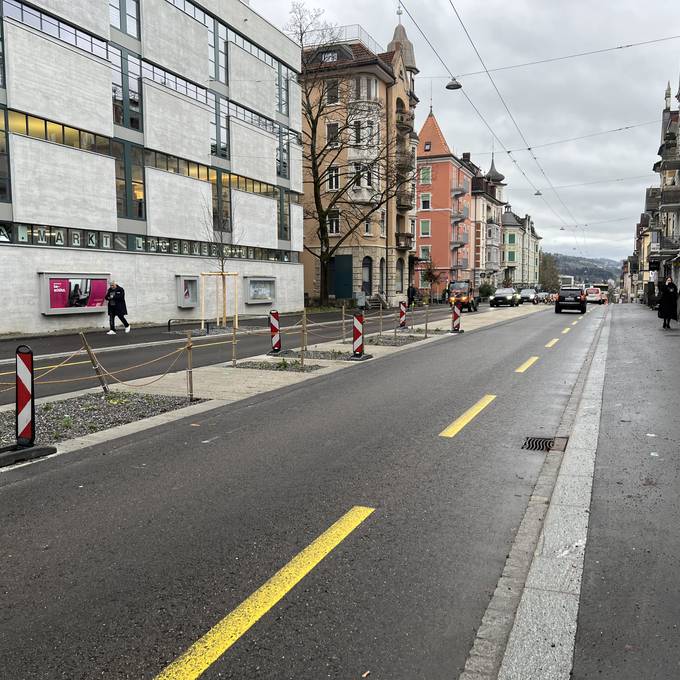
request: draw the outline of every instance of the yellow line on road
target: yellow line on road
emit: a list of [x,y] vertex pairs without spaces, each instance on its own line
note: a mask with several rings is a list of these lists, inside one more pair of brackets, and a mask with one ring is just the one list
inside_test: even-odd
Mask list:
[[559,341],[559,338],[554,338],[545,345],[546,348],[551,348],[555,346]]
[[574,326],[578,324],[580,322],[576,321],[575,321],[570,325]]
[[252,626],[278,602],[373,512],[374,508],[355,506],[288,563],[265,583],[168,666],[157,676],[155,680],[196,680],[216,661]]
[[450,438],[455,436],[490,404],[496,399],[496,395],[486,395],[463,414],[444,430],[438,436]]
[[537,356],[532,356],[514,371],[517,373],[523,373],[527,371],[532,365],[538,361],[539,357]]
[[[36,373],[40,371],[53,369],[59,366],[62,368],[87,364],[91,364],[89,360],[83,360],[85,361],[71,362],[60,365],[36,366],[34,369]],[[12,371],[0,372],[0,376],[10,375],[14,375],[15,371],[13,369]]]
[[571,328],[569,326],[562,331],[562,334],[566,334],[570,332]]

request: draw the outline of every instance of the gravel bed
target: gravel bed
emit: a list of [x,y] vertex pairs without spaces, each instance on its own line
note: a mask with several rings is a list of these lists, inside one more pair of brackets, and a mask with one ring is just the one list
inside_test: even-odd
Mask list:
[[[448,329],[436,328],[428,328],[428,336],[431,335],[445,334],[448,333]],[[424,334],[424,328],[418,328],[413,332],[420,334]]]
[[397,335],[396,339],[393,335],[384,335],[382,336],[372,336],[365,339],[365,344],[368,345],[393,346],[404,346],[421,340],[424,338],[408,335]]
[[[344,352],[336,350],[325,351],[317,350],[307,350],[305,353],[305,358],[327,360],[340,360],[345,361],[350,359],[354,355],[350,352]],[[301,352],[290,350],[284,350],[275,356],[282,357],[292,357],[299,358]]]
[[[187,406],[189,401],[183,397],[173,397],[157,395],[136,394],[113,392],[107,397],[95,393],[58,401],[44,402],[36,405],[36,444],[49,445],[136,421]],[[0,413],[0,445],[15,444],[15,414],[12,410]]]
[[261,361],[248,361],[237,363],[236,368],[292,372],[312,372],[324,367],[320,365],[306,364],[303,367],[298,360],[290,361],[283,359],[277,362]]

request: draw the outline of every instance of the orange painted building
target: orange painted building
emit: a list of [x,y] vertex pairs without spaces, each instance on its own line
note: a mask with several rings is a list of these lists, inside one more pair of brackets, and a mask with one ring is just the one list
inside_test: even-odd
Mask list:
[[[459,159],[449,148],[434,114],[431,110],[419,134],[418,157],[416,247],[416,254],[420,261],[416,264],[414,285],[424,293],[432,289],[433,294],[440,296],[446,288],[448,281],[472,279],[474,274],[474,229],[470,219],[471,209],[471,181],[480,169],[469,161]],[[440,279],[431,286],[426,279],[424,270],[430,260]]]

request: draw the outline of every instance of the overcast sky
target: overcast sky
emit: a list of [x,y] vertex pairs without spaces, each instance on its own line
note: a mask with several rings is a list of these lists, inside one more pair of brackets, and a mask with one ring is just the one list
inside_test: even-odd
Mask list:
[[[506,198],[518,214],[532,214],[545,250],[592,257],[623,258],[632,252],[634,226],[644,208],[644,188],[659,184],[651,169],[660,143],[660,122],[630,130],[534,150],[554,186],[646,175],[637,179],[561,189],[557,190],[578,223],[592,226],[560,230],[562,224],[543,199],[537,197],[504,151],[496,146],[496,166],[507,178]],[[680,70],[680,38],[659,43],[558,62],[493,73],[494,79],[531,146],[648,121],[660,121],[666,84],[670,79],[673,96],[677,93]],[[680,33],[680,3],[669,0],[602,0],[551,0],[453,0],[489,69],[563,55],[667,37]],[[419,71],[415,87],[421,101],[417,111],[418,130],[429,111],[431,89],[434,112],[455,154],[471,151],[475,162],[486,170],[490,161],[491,134],[459,91],[444,90],[446,72],[406,14],[402,20],[414,45]],[[455,75],[481,70],[481,66],[447,0],[403,0],[406,7]],[[384,48],[391,39],[396,17],[397,0],[310,0],[306,5],[325,9],[325,18],[340,25],[360,23]],[[509,150],[525,146],[485,74],[460,78],[466,92]],[[513,154],[522,168],[543,193],[548,204],[568,225],[574,222],[559,201],[527,151]],[[251,0],[252,7],[280,27],[285,24],[290,3],[284,0]],[[592,223],[619,218],[626,219],[598,224]]]

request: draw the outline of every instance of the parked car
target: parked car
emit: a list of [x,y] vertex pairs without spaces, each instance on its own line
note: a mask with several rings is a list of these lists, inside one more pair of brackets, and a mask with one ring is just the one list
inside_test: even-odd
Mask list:
[[536,290],[532,288],[528,288],[520,290],[520,303],[523,304],[524,302],[533,303],[536,298],[537,294]]
[[559,291],[557,299],[555,303],[555,313],[561,313],[563,309],[575,309],[582,313],[586,313],[586,293],[584,289],[580,287],[562,287]]
[[602,295],[601,288],[594,287],[586,289],[586,299],[587,303],[600,304],[604,304],[604,296]]
[[519,293],[513,288],[498,288],[490,298],[490,307],[496,307],[502,305],[515,306],[519,306],[521,299]]
[[546,291],[542,291],[537,293],[537,298],[539,303],[545,303],[549,301],[550,297],[550,293]]

